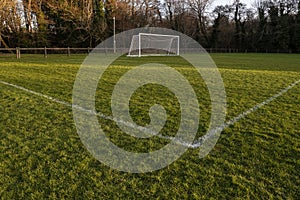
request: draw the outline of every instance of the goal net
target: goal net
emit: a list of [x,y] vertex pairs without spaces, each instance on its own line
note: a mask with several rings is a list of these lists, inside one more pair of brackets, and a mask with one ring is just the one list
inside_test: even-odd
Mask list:
[[179,36],[173,35],[150,34],[148,34],[150,33],[140,33],[137,35],[133,35],[129,51],[128,56],[135,56],[139,57],[144,56],[164,56],[179,55],[179,46],[180,42],[179,40]]

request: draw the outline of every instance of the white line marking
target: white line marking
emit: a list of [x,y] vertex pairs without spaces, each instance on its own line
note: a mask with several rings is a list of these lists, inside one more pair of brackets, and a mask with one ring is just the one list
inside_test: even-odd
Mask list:
[[5,85],[13,87],[18,89],[35,95],[49,100],[56,103],[72,108],[72,107],[87,113],[93,114],[107,120],[111,120],[112,121],[121,123],[129,127],[134,128],[143,132],[148,133],[154,136],[157,136],[163,139],[172,140],[174,140],[175,142],[180,144],[183,145],[180,141],[177,141],[176,142],[174,137],[164,136],[160,134],[158,134],[152,130],[141,126],[137,126],[131,123],[115,118],[111,117],[112,116],[107,116],[102,113],[83,108],[83,107],[76,105],[72,105],[72,104],[62,100],[60,100],[56,98],[28,89],[24,87],[13,84],[3,81],[0,80],[0,84],[1,83]]
[[206,140],[216,133],[220,132],[244,118],[248,115],[255,111],[271,102],[277,98],[281,96],[297,85],[299,82],[300,84],[300,79],[293,83],[265,101],[258,104],[246,111],[228,121],[221,126],[214,129],[210,132],[194,141],[192,145],[186,142],[175,139],[175,137],[164,136],[160,134],[157,134],[151,130],[141,126],[137,126],[128,122],[114,118],[110,116],[107,116],[99,112],[92,111],[84,108],[77,105],[72,105],[72,104],[44,94],[28,89],[24,87],[13,84],[3,81],[0,80],[0,83],[9,86],[16,88],[35,95],[41,97],[42,97],[51,101],[71,108],[74,107],[77,109],[93,114],[94,114],[104,119],[122,123],[129,127],[137,129],[161,138],[171,140],[176,143],[190,148],[197,148],[201,146],[205,140]]
[[297,85],[299,82],[300,84],[300,79],[298,80],[276,94],[268,99],[258,104],[246,111],[228,121],[221,126],[216,128],[209,133],[197,139],[190,147],[192,148],[196,148],[201,146],[205,140],[209,138],[216,133],[220,131],[221,132],[225,129],[239,121],[244,118],[248,115],[255,111],[271,102],[277,98],[281,96]]

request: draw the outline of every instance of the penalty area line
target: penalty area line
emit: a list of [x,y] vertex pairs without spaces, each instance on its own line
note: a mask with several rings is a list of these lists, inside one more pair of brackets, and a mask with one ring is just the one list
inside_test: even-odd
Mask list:
[[260,108],[268,104],[289,91],[291,89],[297,85],[299,82],[300,84],[300,79],[291,84],[287,87],[283,89],[273,96],[266,100],[258,104],[246,111],[245,111],[237,116],[226,122],[222,125],[210,131],[210,132],[194,141],[194,143],[189,146],[192,148],[197,148],[203,145],[204,142],[211,137],[216,134],[220,134],[223,130],[236,123],[247,116],[248,115],[254,112]]
[[0,80],[1,84],[9,86],[26,92],[43,98],[51,101],[68,107],[72,109],[73,108],[77,109],[84,112],[98,116],[103,119],[114,121],[114,122],[123,124],[128,127],[136,129],[142,132],[147,133],[151,135],[159,137],[163,139],[172,140],[176,143],[185,146],[185,143],[175,139],[174,137],[164,136],[160,134],[158,134],[152,130],[151,129],[140,126],[136,126],[136,125],[126,121],[109,116],[107,116],[102,113],[90,110],[77,105],[72,104],[62,100],[60,100],[56,98],[31,90],[21,86],[10,83]]
[[94,111],[81,107],[77,105],[72,105],[72,104],[62,100],[31,90],[24,87],[13,84],[0,80],[0,83],[32,94],[49,100],[56,103],[72,108],[75,108],[84,112],[90,113],[98,116],[101,118],[121,123],[129,127],[137,129],[143,132],[151,134],[151,135],[159,137],[163,139],[171,140],[176,143],[190,148],[197,148],[203,145],[204,142],[211,137],[216,134],[220,134],[223,130],[234,124],[260,108],[268,104],[284,94],[294,87],[299,83],[300,83],[300,79],[295,82],[291,84],[287,87],[283,89],[273,96],[266,100],[258,104],[246,111],[233,118],[222,125],[212,130],[205,135],[201,137],[196,140],[191,144],[180,140],[174,137],[164,136],[155,132],[150,129],[141,126],[137,126],[131,123],[109,116],[107,116],[99,112]]

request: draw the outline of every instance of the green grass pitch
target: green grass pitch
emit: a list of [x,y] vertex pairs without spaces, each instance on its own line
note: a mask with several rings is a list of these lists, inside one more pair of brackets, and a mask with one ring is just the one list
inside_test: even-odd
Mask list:
[[[286,93],[237,122],[224,130],[217,144],[206,158],[198,159],[199,149],[190,149],[179,159],[167,167],[150,173],[136,174],[121,172],[112,169],[93,158],[82,144],[77,133],[70,107],[5,84],[0,83],[0,197],[6,199],[42,199],[46,198],[59,199],[65,198],[72,199],[110,199],[115,198],[138,199],[142,198],[173,199],[266,199],[275,198],[294,199],[299,198],[300,134],[300,83]],[[300,56],[291,54],[213,54],[211,55],[219,69],[225,85],[227,100],[227,121],[273,96],[296,81],[300,79]],[[24,55],[18,60],[12,56],[0,55],[0,81],[16,85],[54,98],[71,104],[73,86],[78,69],[86,55],[48,55],[47,59],[40,55]],[[174,57],[167,59],[162,57],[154,58],[131,58],[121,57],[105,73],[100,81],[96,96],[96,110],[110,116],[110,95],[119,77],[133,67],[136,59],[147,62],[151,59],[173,66],[190,81],[199,99],[201,114],[200,124],[197,137],[203,135],[208,126],[210,102],[208,92],[202,79],[182,60]],[[162,135],[173,136],[178,126],[178,104],[174,95],[164,88],[157,85],[146,85],[135,92],[130,102],[130,112],[135,122],[140,125],[145,125],[149,122],[148,109],[154,103],[159,103],[165,107],[169,117],[162,131]],[[99,118],[99,122],[114,143],[129,151],[146,152],[158,149],[170,142],[158,137],[141,140],[136,140],[122,133],[113,122]]]

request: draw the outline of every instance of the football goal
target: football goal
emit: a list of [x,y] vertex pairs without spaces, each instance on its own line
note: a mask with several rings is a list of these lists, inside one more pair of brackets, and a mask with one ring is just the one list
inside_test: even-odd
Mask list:
[[149,56],[170,56],[179,55],[179,50],[180,40],[179,36],[173,35],[152,34],[146,33],[140,33],[137,35],[133,35],[130,47],[128,54],[128,56],[134,57]]

